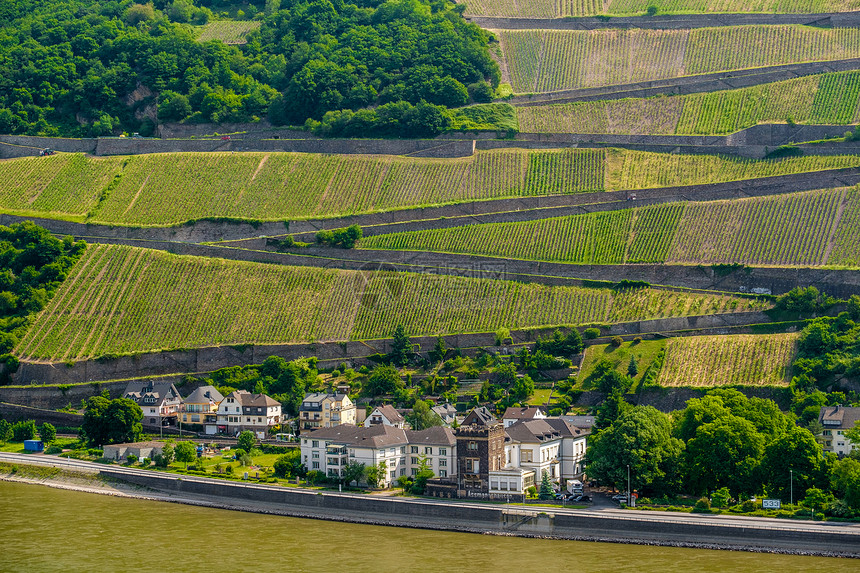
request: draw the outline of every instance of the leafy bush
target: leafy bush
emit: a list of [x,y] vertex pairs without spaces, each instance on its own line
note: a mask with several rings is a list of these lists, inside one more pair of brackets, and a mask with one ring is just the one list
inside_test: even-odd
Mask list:
[[346,228],[340,229],[319,231],[316,235],[316,242],[323,245],[351,250],[362,237],[362,231],[359,225],[352,225]]
[[583,334],[585,339],[595,339],[599,337],[601,333],[598,328],[587,328]]
[[614,336],[610,341],[611,346],[612,346],[616,348],[620,347],[623,343],[623,339],[619,336]]
[[12,425],[12,439],[18,442],[22,442],[26,440],[33,440],[36,436],[37,430],[35,422],[31,419],[26,421],[19,421]]
[[711,510],[711,503],[710,499],[706,497],[702,497],[696,501],[695,506],[694,504],[694,509],[701,510]]

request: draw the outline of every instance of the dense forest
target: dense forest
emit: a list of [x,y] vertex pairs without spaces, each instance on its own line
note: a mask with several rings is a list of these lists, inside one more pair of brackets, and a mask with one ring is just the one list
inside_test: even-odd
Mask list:
[[4,377],[17,368],[18,360],[11,353],[19,338],[28,327],[32,316],[43,308],[67,275],[69,270],[82,254],[85,248],[84,241],[74,242],[70,236],[60,240],[45,229],[28,221],[7,226],[0,226],[0,361],[8,366],[3,372]]
[[491,99],[500,77],[499,69],[488,53],[489,34],[462,19],[462,7],[445,0],[359,0],[354,4],[338,0],[252,0],[239,15],[261,20],[260,30],[251,32],[245,45],[227,45],[218,40],[198,42],[200,27],[225,3],[215,0],[157,0],[145,4],[127,0],[7,0],[0,5],[0,132],[39,135],[93,136],[117,134],[124,130],[153,134],[156,122],[239,122],[268,118],[275,124],[299,125],[323,120],[326,112],[359,111],[354,124],[375,132],[397,135],[401,122],[412,135],[433,135],[450,123],[444,109]]

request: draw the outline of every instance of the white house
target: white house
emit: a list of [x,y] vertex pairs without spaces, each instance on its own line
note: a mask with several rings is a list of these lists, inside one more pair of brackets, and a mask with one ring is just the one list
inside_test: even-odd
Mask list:
[[176,425],[178,414],[182,404],[182,398],[172,382],[145,380],[129,382],[122,396],[134,401],[141,407],[144,416],[142,421],[144,425],[158,426],[159,425],[172,426]]
[[380,486],[389,488],[400,476],[415,475],[423,462],[438,476],[448,477],[455,468],[456,452],[454,434],[449,428],[435,427],[419,431],[413,431],[382,424],[367,427],[346,425],[318,429],[303,435],[301,441],[301,458],[307,469],[321,471],[331,478],[342,476],[348,463],[362,463],[366,467],[384,464],[386,472]]
[[825,452],[836,452],[840,457],[849,455],[855,447],[860,447],[860,444],[854,444],[843,434],[847,430],[853,429],[860,418],[860,407],[846,407],[837,405],[830,407],[822,407],[819,416],[819,422],[823,428],[823,448]]
[[254,432],[261,439],[265,438],[270,427],[281,423],[281,404],[270,397],[263,394],[253,394],[243,390],[238,390],[231,393],[220,402],[217,412],[217,419],[216,423],[218,432],[234,435],[246,430]]
[[365,428],[380,424],[397,428],[405,428],[405,418],[390,404],[377,406],[365,420],[363,424]]
[[505,429],[518,422],[539,419],[544,419],[547,417],[537,406],[532,406],[528,407],[511,407],[507,408],[502,418]]

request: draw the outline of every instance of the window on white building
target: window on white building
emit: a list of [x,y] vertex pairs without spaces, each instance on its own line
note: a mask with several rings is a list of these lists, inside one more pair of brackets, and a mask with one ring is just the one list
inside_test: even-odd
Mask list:
[[319,469],[320,465],[320,463],[318,462],[313,462],[312,464],[312,468],[315,469]]
[[447,465],[447,459],[445,458],[441,458],[439,461],[439,467],[446,467]]
[[418,446],[411,446],[411,453],[416,453],[416,455],[419,451],[419,450]]
[[440,470],[439,474],[441,478],[446,478],[448,475],[446,470]]
[[424,449],[424,453],[430,455],[428,454],[432,454],[432,447],[425,447]]
[[439,448],[439,455],[443,456],[447,455],[447,448]]
[[317,440],[313,440],[312,443],[312,447],[316,448],[319,447],[319,441]]

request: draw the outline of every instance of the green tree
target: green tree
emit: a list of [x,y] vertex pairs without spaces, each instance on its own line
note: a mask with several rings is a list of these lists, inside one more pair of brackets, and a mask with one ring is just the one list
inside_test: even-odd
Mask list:
[[550,478],[548,473],[545,469],[542,473],[541,483],[539,491],[539,499],[544,500],[550,500],[554,498],[554,494]]
[[448,351],[447,346],[444,339],[440,336],[438,336],[434,345],[434,349],[430,351],[429,356],[431,360],[436,363],[444,361],[446,357]]
[[392,348],[388,356],[393,364],[399,366],[405,366],[409,361],[413,351],[413,346],[402,324],[398,324],[393,333]]
[[687,442],[684,460],[686,482],[690,491],[698,494],[722,487],[729,487],[737,491],[749,491],[757,489],[754,479],[756,469],[764,448],[764,441],[751,422],[729,414],[714,421],[704,424],[698,428],[695,436]]
[[821,461],[821,449],[814,437],[808,430],[794,426],[792,429],[769,444],[766,448],[761,463],[761,472],[762,478],[770,493],[785,499],[789,497],[791,485],[792,474],[795,492],[802,491],[812,486],[816,483]]
[[595,420],[595,424],[598,430],[602,430],[611,426],[613,422],[621,416],[632,407],[624,398],[624,392],[619,388],[615,388],[600,405]]
[[278,457],[273,465],[274,472],[277,477],[284,478],[288,478],[302,474],[301,453],[299,448],[294,448],[287,453]]
[[237,438],[237,446],[246,452],[250,452],[257,444],[257,439],[253,432],[246,430],[241,432]]
[[427,481],[435,476],[431,468],[427,456],[422,454],[419,458],[418,469],[411,485],[411,493],[418,495],[423,495],[425,491]]
[[714,492],[711,497],[712,506],[718,508],[723,508],[728,506],[731,499],[731,495],[729,489],[726,487],[722,487]]
[[37,429],[35,422],[31,419],[26,421],[19,421],[12,425],[12,430],[13,440],[17,442],[22,442],[26,440],[32,440],[36,437]]
[[180,441],[175,447],[175,457],[176,461],[184,463],[186,470],[189,462],[193,462],[196,457],[196,447],[194,443],[189,441]]
[[588,476],[605,484],[626,488],[629,464],[632,488],[646,492],[674,493],[679,485],[680,462],[684,444],[672,435],[669,417],[650,406],[635,406],[621,415],[609,428],[600,432],[593,440],[587,454]]
[[364,474],[366,482],[369,488],[374,489],[384,482],[385,474],[387,471],[387,464],[383,461],[376,465],[369,466],[364,469]]
[[138,440],[142,431],[141,421],[143,417],[143,413],[140,407],[132,400],[125,398],[119,398],[111,400],[101,396],[88,398],[85,404],[84,419],[81,428],[82,433],[90,445],[101,446],[105,444],[133,442]]
[[631,355],[628,365],[627,373],[629,377],[634,378],[638,373],[638,366],[635,356]]
[[439,415],[431,410],[432,402],[422,400],[418,399],[415,403],[411,412],[406,415],[406,420],[414,430],[423,430],[431,427],[443,425],[443,421]]
[[0,419],[0,443],[5,443],[11,440],[13,436],[12,429],[12,424],[4,419]]
[[860,461],[852,458],[845,458],[835,463],[831,473],[831,485],[834,491],[855,511],[860,511]]
[[50,444],[51,442],[55,441],[57,432],[55,427],[51,424],[47,422],[44,422],[39,429],[39,434],[41,441],[46,444]]
[[405,384],[401,378],[396,368],[388,365],[379,365],[372,370],[363,388],[363,393],[368,396],[373,397],[383,395],[389,395],[393,394],[399,389],[405,388]]
[[801,505],[808,508],[813,512],[813,518],[816,510],[821,509],[832,499],[832,495],[830,495],[818,488],[811,488],[806,491],[806,493]]
[[351,461],[344,467],[343,480],[346,484],[348,486],[355,482],[357,483],[365,473],[365,464],[353,461]]
[[523,403],[528,401],[534,394],[534,382],[527,374],[521,377],[518,377],[508,390],[509,398],[511,402],[518,402]]
[[854,446],[855,452],[860,446],[860,421],[856,421],[853,428],[847,429],[844,433],[845,438],[849,440]]
[[175,460],[175,448],[171,439],[163,446],[161,454],[157,454],[154,458],[155,464],[159,467],[166,468]]

